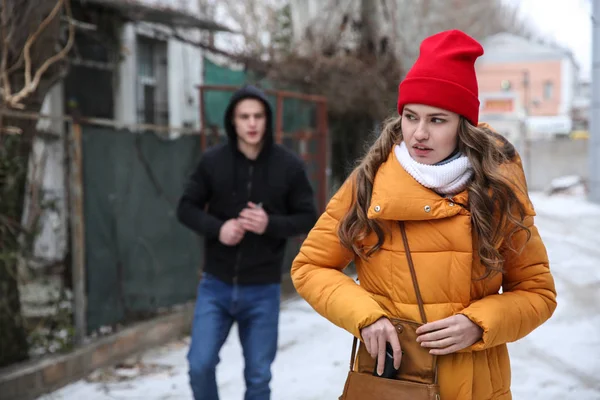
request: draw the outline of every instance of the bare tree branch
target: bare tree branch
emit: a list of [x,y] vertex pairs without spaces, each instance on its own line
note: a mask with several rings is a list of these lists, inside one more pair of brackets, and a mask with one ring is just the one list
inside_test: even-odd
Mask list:
[[[36,90],[44,73],[49,69],[51,65],[62,59],[64,59],[72,47],[74,42],[75,30],[73,24],[69,22],[69,35],[67,43],[61,51],[44,62],[35,75],[32,82],[31,79],[31,75],[26,73],[26,86],[12,98],[11,104],[15,107],[20,106],[23,99],[28,96]],[[65,0],[64,4],[70,21],[71,19],[71,12],[69,0]],[[25,53],[26,66],[27,62],[28,53]],[[29,78],[29,84],[27,84],[27,78]]]
[[15,135],[19,135],[22,134],[22,129],[17,127],[8,126],[6,127],[1,128],[4,133]]
[[25,63],[25,83],[22,89],[18,92],[12,95],[9,87],[5,87],[4,98],[6,103],[15,108],[24,108],[22,101],[36,90],[39,85],[43,75],[49,69],[51,65],[62,59],[64,59],[70,50],[74,42],[75,31],[72,23],[69,23],[69,35],[68,40],[64,48],[58,53],[46,60],[40,67],[32,78],[31,73],[32,66],[30,53],[32,45],[42,32],[56,16],[63,6],[64,6],[70,22],[72,18],[69,0],[58,0],[52,11],[44,20],[33,34],[27,40],[24,47],[23,52]]
[[31,62],[30,51],[32,45],[40,34],[49,24],[55,17],[64,4],[64,0],[58,0],[55,6],[51,12],[42,22],[38,28],[29,38],[26,42],[23,51],[24,56],[25,60],[25,87],[31,86]]

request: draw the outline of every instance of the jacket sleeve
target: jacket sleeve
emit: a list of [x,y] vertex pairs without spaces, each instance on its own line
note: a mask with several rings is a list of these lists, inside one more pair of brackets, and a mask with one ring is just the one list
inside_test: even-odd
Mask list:
[[306,173],[304,166],[301,163],[295,170],[289,183],[290,187],[287,197],[288,215],[269,215],[269,221],[264,234],[274,237],[290,237],[308,233],[315,223],[317,218],[317,213],[314,202],[313,190]]
[[337,235],[337,229],[339,221],[349,208],[352,200],[351,186],[347,181],[331,200],[326,209],[308,235],[292,265],[291,274],[294,286],[300,295],[320,314],[336,325],[348,331],[360,339],[360,330],[387,315],[384,311],[365,289],[355,283],[353,279],[342,272],[345,267],[354,259],[354,253],[342,246]]
[[203,156],[196,169],[189,179],[185,187],[184,192],[179,202],[177,209],[177,219],[184,225],[198,234],[211,238],[219,237],[220,229],[224,222],[207,212],[205,208],[212,195],[212,189],[208,175],[206,158]]
[[521,189],[518,195],[528,211],[523,224],[529,228],[531,235],[527,242],[527,233],[524,229],[516,232],[511,239],[506,240],[501,249],[501,253],[504,258],[504,267],[502,293],[488,296],[474,302],[460,312],[478,325],[483,329],[483,338],[468,349],[476,351],[521,339],[539,326],[551,317],[556,307],[556,292],[553,278],[550,271],[547,252],[534,222],[535,213],[527,195],[525,181],[519,164],[518,174],[512,182],[522,182]]

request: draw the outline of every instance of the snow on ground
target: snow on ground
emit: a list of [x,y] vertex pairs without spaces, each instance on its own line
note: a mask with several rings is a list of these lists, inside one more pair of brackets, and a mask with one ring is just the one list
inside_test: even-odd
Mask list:
[[557,195],[549,197],[536,193],[531,195],[537,214],[536,223],[548,250],[558,295],[558,306],[554,315],[547,323],[519,342],[509,345],[513,368],[513,393],[515,399],[600,399],[600,309],[600,206],[585,202],[581,198]]
[[[561,400],[565,399],[600,400],[600,283],[600,206],[590,204],[580,197],[558,195],[550,197],[534,192],[532,199],[537,211],[536,223],[547,246],[558,291],[558,307],[552,319],[521,341],[508,345],[512,360],[513,396],[515,400]],[[294,298],[283,303],[281,316],[279,352],[273,368],[272,395],[273,400],[316,400],[337,399],[341,392],[348,368],[351,336],[322,318],[300,299]],[[140,399],[192,399],[188,384],[186,356],[188,338],[150,351],[143,355],[140,364],[131,364],[131,368],[99,372],[84,381],[77,382],[42,398],[46,400],[79,399],[91,400]],[[221,400],[243,400],[243,362],[237,332],[234,328],[221,352],[222,362],[217,371]]]

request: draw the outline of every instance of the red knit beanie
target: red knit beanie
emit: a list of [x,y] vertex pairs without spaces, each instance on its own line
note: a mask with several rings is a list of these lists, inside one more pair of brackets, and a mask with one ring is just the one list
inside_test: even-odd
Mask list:
[[436,34],[425,39],[421,44],[419,57],[403,81],[399,85],[398,111],[401,115],[405,104],[422,104],[440,108],[454,112],[464,117],[472,124],[477,126],[479,111],[478,86],[474,66],[476,59],[483,54],[483,48],[477,41],[459,30],[451,30]]

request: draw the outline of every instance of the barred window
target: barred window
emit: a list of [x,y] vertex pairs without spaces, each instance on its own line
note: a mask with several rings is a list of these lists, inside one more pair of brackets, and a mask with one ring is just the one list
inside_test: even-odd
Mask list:
[[168,75],[167,46],[166,42],[142,36],[138,36],[137,47],[137,63],[138,67],[137,86],[137,108],[138,122],[143,123],[165,126],[169,124],[168,101]]

